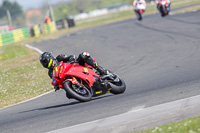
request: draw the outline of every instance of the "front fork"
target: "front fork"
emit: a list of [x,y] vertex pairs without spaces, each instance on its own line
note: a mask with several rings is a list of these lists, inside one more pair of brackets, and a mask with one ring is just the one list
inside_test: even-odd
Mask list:
[[70,80],[75,87],[78,92],[82,94],[85,93],[87,93],[84,91],[88,89],[81,83],[76,79],[77,78],[72,76],[72,79]]

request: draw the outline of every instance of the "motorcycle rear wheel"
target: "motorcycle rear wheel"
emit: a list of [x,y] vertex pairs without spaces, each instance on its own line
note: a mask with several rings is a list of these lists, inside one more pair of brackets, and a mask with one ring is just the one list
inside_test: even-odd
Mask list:
[[85,102],[90,101],[92,96],[90,91],[89,91],[85,86],[84,91],[86,91],[86,94],[83,95],[75,91],[73,87],[71,82],[70,81],[66,81],[64,84],[64,89],[69,97],[73,98],[81,102]]

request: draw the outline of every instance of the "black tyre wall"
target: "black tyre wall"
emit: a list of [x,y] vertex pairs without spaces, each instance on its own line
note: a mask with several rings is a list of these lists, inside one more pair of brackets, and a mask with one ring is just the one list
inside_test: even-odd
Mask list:
[[78,94],[74,91],[73,91],[71,87],[70,88],[71,82],[70,81],[66,81],[64,84],[64,88],[67,94],[71,97],[79,101],[84,102],[90,101],[92,96],[90,92],[89,95],[90,96],[85,97]]

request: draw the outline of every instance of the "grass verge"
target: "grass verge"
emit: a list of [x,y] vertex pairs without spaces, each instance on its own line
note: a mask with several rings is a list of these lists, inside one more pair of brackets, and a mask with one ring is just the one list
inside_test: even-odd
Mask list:
[[170,124],[165,125],[144,131],[138,132],[139,133],[200,133],[200,116],[196,117],[185,120],[179,122],[175,122]]
[[50,80],[48,76],[47,75],[47,70],[41,67],[40,63],[39,62],[39,57],[38,53],[27,48],[22,45],[16,44],[12,44],[14,45],[9,45],[2,47],[0,47],[0,96],[0,108],[20,102],[31,98],[41,94],[47,92],[53,88],[50,85]]

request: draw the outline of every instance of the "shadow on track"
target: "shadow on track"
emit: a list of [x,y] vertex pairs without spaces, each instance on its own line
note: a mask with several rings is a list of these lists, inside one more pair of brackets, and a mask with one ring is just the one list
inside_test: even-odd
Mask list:
[[41,108],[34,109],[20,112],[21,113],[32,112],[33,111],[44,110],[56,108],[60,108],[61,107],[73,105],[81,103],[82,102],[76,101],[74,102],[72,102],[70,103],[57,105],[49,106]]
[[78,104],[87,103],[101,99],[106,97],[115,96],[113,95],[103,95],[105,96],[95,97],[94,99],[94,97],[90,100],[92,101],[84,102],[76,101],[69,103],[57,105],[49,106],[35,109],[24,111],[18,113],[25,113],[35,111],[52,109],[57,108],[68,106],[74,105]]

